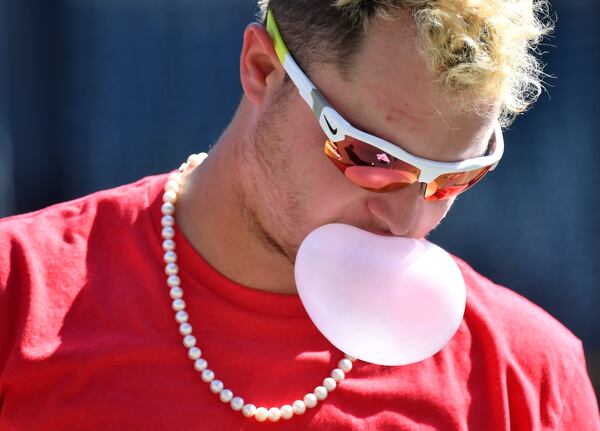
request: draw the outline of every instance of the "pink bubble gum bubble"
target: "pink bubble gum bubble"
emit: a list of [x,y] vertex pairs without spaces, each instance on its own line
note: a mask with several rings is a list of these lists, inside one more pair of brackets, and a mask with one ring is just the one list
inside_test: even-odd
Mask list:
[[464,315],[466,299],[464,280],[456,264],[449,254],[439,247],[425,240],[380,236],[344,224],[331,224],[320,227],[308,235],[300,246],[295,265],[296,285],[302,302],[314,324],[331,343],[342,351],[364,361],[382,365],[406,365],[426,359],[441,350],[451,339],[458,329]]

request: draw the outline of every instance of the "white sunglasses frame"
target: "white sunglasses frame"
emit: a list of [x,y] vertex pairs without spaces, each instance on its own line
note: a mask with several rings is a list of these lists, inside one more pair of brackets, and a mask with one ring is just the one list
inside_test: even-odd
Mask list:
[[266,28],[272,39],[276,53],[284,69],[298,90],[300,95],[304,99],[315,115],[323,131],[332,142],[339,142],[349,136],[369,144],[393,156],[402,161],[409,163],[419,169],[420,173],[417,182],[429,184],[442,175],[466,172],[488,167],[490,171],[494,170],[502,157],[504,152],[504,142],[500,124],[496,121],[494,127],[493,138],[495,142],[493,153],[488,155],[455,162],[443,162],[422,158],[405,151],[400,147],[388,141],[355,128],[338,113],[327,101],[308,77],[301,69],[295,61],[287,48],[280,33],[272,11],[268,10],[266,20]]

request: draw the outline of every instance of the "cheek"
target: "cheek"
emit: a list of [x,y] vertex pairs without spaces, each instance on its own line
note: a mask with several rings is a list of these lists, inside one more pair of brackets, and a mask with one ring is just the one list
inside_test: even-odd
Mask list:
[[294,232],[286,232],[293,238],[293,242],[299,245],[302,240],[313,230],[325,224],[341,221],[346,221],[363,217],[365,212],[363,195],[363,191],[348,181],[326,157],[321,148],[315,149],[310,149],[314,154],[310,156],[304,154],[303,161],[299,169],[292,172],[290,180],[294,183],[289,187],[294,189],[297,198],[295,203],[300,205],[286,205],[286,215],[289,220],[293,220]]
[[293,136],[289,130],[278,136],[278,150],[270,154],[261,154],[262,159],[269,158],[260,165],[261,179],[256,189],[265,205],[263,222],[271,224],[271,231],[288,243],[299,243],[311,231],[321,225],[335,220],[341,206],[343,210],[344,193],[340,193],[347,182],[326,157],[323,151],[324,140],[320,143],[322,136],[318,134],[304,132],[301,136]]
[[324,151],[326,138],[316,122],[315,118],[311,117],[312,128],[308,131],[308,127],[302,132],[298,131],[297,137],[290,137],[289,154],[289,179],[297,193],[303,196],[303,200],[310,211],[311,218],[320,217],[329,213],[347,201],[349,195],[355,194],[357,188],[346,179],[327,157]]

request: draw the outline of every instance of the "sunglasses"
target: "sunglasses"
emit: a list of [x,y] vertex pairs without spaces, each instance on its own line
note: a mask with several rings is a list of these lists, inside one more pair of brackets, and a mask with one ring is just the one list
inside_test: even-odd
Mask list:
[[324,147],[324,152],[332,163],[349,178],[354,177],[353,173],[367,169],[372,173],[382,170],[384,181],[381,187],[361,187],[374,192],[386,192],[396,190],[415,183],[421,183],[422,197],[428,201],[436,201],[451,198],[463,192],[474,185],[487,173],[495,168],[503,155],[504,147],[502,132],[497,121],[485,155],[457,162],[441,162],[418,157],[390,142],[355,128],[332,107],[294,60],[286,46],[280,33],[272,11],[268,10],[266,20],[266,28],[272,39],[276,53],[286,72],[317,118],[320,125],[327,138]]

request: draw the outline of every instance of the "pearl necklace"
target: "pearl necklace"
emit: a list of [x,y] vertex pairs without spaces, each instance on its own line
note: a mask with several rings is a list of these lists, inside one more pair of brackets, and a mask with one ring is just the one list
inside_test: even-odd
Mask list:
[[161,220],[165,268],[168,286],[176,321],[179,325],[179,332],[183,338],[183,344],[187,351],[188,358],[193,361],[194,369],[201,374],[202,381],[208,384],[211,392],[217,395],[223,403],[228,403],[234,411],[241,411],[244,416],[250,418],[254,417],[259,422],[269,421],[276,422],[281,418],[288,420],[295,415],[302,415],[308,408],[315,408],[319,401],[323,401],[352,368],[355,358],[345,355],[338,363],[336,368],[332,370],[329,376],[322,381],[322,385],[317,386],[313,391],[306,394],[302,400],[295,400],[291,405],[287,404],[280,407],[258,407],[235,395],[230,389],[226,389],[223,382],[215,378],[215,372],[208,368],[208,362],[202,356],[202,351],[196,344],[196,339],[192,333],[192,326],[188,323],[189,315],[185,310],[186,306],[183,295],[177,262],[174,238],[175,234],[174,225],[175,203],[183,182],[183,175],[188,168],[195,168],[207,157],[207,153],[191,154],[185,163],[180,166],[179,171],[170,174],[164,190]]

